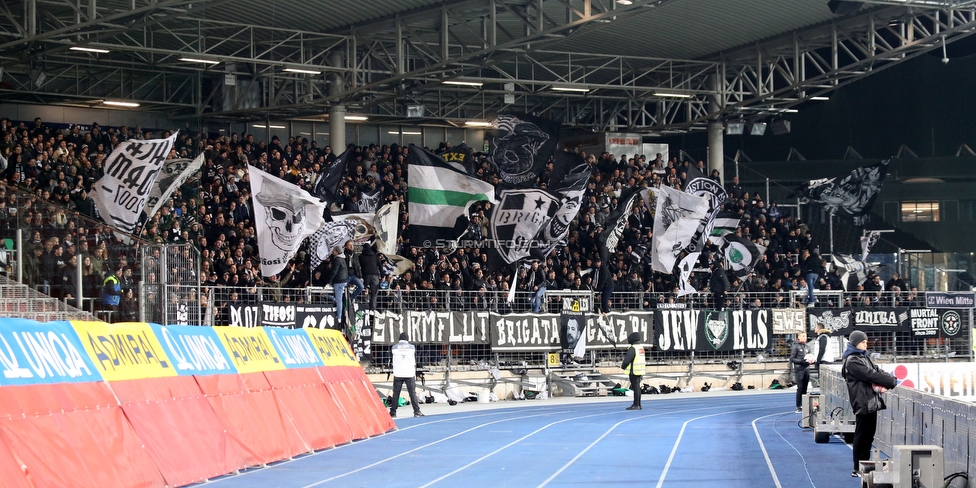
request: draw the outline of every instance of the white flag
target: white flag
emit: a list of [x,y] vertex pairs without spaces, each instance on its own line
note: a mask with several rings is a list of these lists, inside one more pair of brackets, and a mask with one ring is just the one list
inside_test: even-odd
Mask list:
[[396,253],[397,242],[398,238],[399,201],[393,201],[380,208],[373,219],[373,225],[375,229],[375,240],[378,252],[385,255],[392,255]]
[[664,186],[649,189],[655,195],[656,207],[652,244],[652,269],[660,272],[671,273],[680,252],[691,244],[699,225],[700,221],[705,215],[709,207],[708,199],[704,197],[679,191]]
[[261,260],[261,271],[264,276],[276,274],[283,270],[290,259],[294,256],[304,239],[321,228],[325,222],[322,215],[327,205],[295,185],[287,182],[249,165],[256,233]]
[[202,167],[204,160],[204,153],[193,159],[173,159],[165,161],[153,186],[146,204],[146,216],[151,219],[161,208],[163,204],[177,188],[181,186]]
[[694,252],[687,255],[680,263],[679,268],[680,273],[678,297],[696,293],[698,292],[692,286],[690,282],[690,276],[700,256],[700,252]]
[[179,132],[166,139],[124,141],[109,154],[104,163],[104,174],[92,187],[91,196],[99,214],[107,224],[125,233],[132,234],[138,225],[140,216],[150,196],[150,192],[163,164],[170,152]]

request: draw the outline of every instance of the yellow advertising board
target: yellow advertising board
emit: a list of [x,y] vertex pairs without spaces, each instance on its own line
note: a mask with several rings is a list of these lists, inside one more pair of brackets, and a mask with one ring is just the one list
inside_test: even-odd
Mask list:
[[305,330],[314,345],[316,352],[320,355],[323,362],[326,366],[361,366],[347,341],[340,331],[332,329],[305,328]]
[[71,324],[79,337],[83,346],[105,381],[113,381],[176,376],[177,374],[170,360],[149,325],[145,323],[128,323],[108,324],[103,322],[85,321],[72,321]]
[[248,328],[244,327],[214,326],[213,330],[217,333],[219,339],[225,348],[233,363],[239,373],[250,373],[285,369],[283,362],[279,357],[263,327]]

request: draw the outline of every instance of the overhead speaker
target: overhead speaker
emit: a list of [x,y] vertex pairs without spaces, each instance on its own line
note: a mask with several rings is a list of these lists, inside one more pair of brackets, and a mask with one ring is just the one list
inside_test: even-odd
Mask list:
[[726,123],[726,135],[742,135],[745,130],[745,122],[741,121],[731,121]]
[[844,16],[852,14],[858,11],[862,7],[862,2],[843,0],[832,0],[828,2],[828,7],[831,12],[839,16]]
[[778,119],[771,122],[771,129],[774,135],[780,135],[787,134],[791,132],[791,124],[789,120],[783,119]]

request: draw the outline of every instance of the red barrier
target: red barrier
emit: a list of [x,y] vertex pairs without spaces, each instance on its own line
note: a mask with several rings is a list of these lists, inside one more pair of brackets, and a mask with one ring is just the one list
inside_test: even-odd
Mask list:
[[229,436],[237,440],[245,446],[253,456],[265,462],[270,462],[288,458],[312,450],[301,438],[295,426],[278,403],[263,373],[250,373],[241,375],[215,375],[194,377]]
[[[0,388],[0,436],[16,460],[24,466],[31,487],[93,487],[112,486],[143,487],[164,486],[164,480],[106,384],[101,382],[91,383],[69,383],[49,385],[11,386]],[[16,486],[17,476],[2,479],[3,486]]]
[[110,383],[110,387],[116,394],[126,415],[169,485],[178,486],[205,480],[267,461],[259,459],[246,450],[238,441],[224,431],[220,421],[193,377],[178,377],[150,378]]
[[373,433],[374,435],[381,433],[388,432],[395,429],[396,425],[378,395],[375,388],[360,367],[352,367],[348,366],[343,368],[347,378],[349,378],[352,387],[359,400],[377,419],[380,430]]
[[[21,462],[15,457],[13,453],[8,447],[2,433],[0,433],[0,480],[3,480],[3,486],[7,488],[32,488],[28,480],[25,472],[21,468]],[[3,397],[1,389],[0,391],[0,398]]]
[[273,389],[278,402],[289,415],[304,440],[315,449],[329,448],[349,442],[358,437],[350,422],[340,420],[342,415],[338,405],[338,400],[327,388],[313,367],[275,371],[268,371],[264,373]]
[[361,438],[380,434],[395,429],[395,424],[376,394],[361,368],[348,366],[317,367],[323,380],[334,394],[346,418],[362,426],[357,437]]

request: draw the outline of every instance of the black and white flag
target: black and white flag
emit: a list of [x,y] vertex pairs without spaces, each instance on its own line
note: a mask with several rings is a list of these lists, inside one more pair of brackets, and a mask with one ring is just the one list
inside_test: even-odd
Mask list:
[[327,205],[295,185],[273,176],[259,169],[249,165],[249,173],[251,182],[256,234],[261,261],[261,272],[265,277],[281,272],[295,254],[305,238],[319,230],[325,223],[323,216]]
[[151,218],[159,211],[175,190],[184,184],[191,177],[199,171],[203,164],[205,154],[201,154],[194,159],[173,159],[165,161],[153,186],[146,204],[146,218]]
[[563,151],[556,151],[554,159],[554,167],[547,186],[550,192],[554,193],[559,200],[557,205],[550,206],[549,217],[551,221],[543,226],[536,238],[539,244],[537,249],[533,250],[533,257],[543,260],[561,243],[565,241],[569,233],[570,224],[577,216],[582,206],[586,186],[592,171],[590,167],[582,157],[577,154]]
[[724,237],[735,232],[741,222],[741,218],[738,213],[729,211],[721,210],[714,219],[712,227],[708,239],[710,243],[720,246],[724,243]]
[[370,191],[365,191],[360,194],[358,202],[358,209],[359,213],[365,213],[374,214],[378,211],[381,202],[382,192],[380,187],[377,187]]
[[337,157],[333,162],[320,176],[316,181],[313,187],[313,194],[331,206],[335,199],[336,193],[343,178],[345,173],[348,160],[352,155],[352,149],[350,148]]
[[164,163],[172,148],[179,131],[166,139],[124,141],[109,154],[104,163],[104,174],[92,187],[91,196],[99,214],[107,224],[125,233],[132,234],[139,222],[139,218],[150,196],[150,192]]
[[646,206],[650,197],[646,189],[642,190],[635,187],[627,187],[618,198],[618,205],[607,217],[604,224],[604,230],[599,234],[598,247],[604,264],[608,263],[610,253],[615,252],[625,229],[629,218],[633,213],[634,205],[643,198]]
[[766,248],[757,244],[752,241],[736,235],[730,234],[725,237],[726,244],[722,249],[728,269],[734,272],[736,276],[742,278],[747,276],[751,273],[763,254],[765,253]]
[[535,238],[544,226],[550,223],[550,209],[559,205],[559,201],[547,191],[538,189],[527,189],[523,190],[505,190],[501,192],[498,205],[493,210],[490,223],[491,234],[495,244],[495,249],[506,263],[513,263],[530,256],[533,247],[540,244]]
[[310,269],[314,271],[324,261],[330,256],[335,249],[342,249],[347,241],[352,241],[360,244],[365,242],[374,235],[373,219],[375,215],[364,213],[352,213],[350,214],[332,214],[332,222],[326,222],[314,233],[309,238],[310,260]]
[[861,226],[867,223],[873,203],[881,189],[887,174],[887,167],[892,160],[888,159],[872,165],[857,168],[848,175],[841,177],[825,178],[812,180],[800,186],[789,196],[798,198],[804,202],[812,202],[824,205],[827,209],[837,211],[852,218],[855,225]]
[[846,291],[850,286],[849,283],[852,277],[856,279],[855,287],[861,284],[866,280],[868,273],[871,268],[865,261],[859,260],[848,254],[833,254],[831,258],[833,266],[841,271],[841,275],[840,279]]
[[692,243],[701,221],[708,211],[709,201],[704,197],[691,193],[682,192],[665,186],[658,188],[649,188],[650,193],[654,195],[655,203],[655,209],[652,245],[652,269],[665,273],[671,273],[679,254]]
[[[708,210],[701,219],[694,239],[688,249],[693,252],[702,250],[712,236],[712,231],[717,217],[721,210],[724,203],[728,198],[728,193],[719,183],[707,177],[696,167],[691,167],[698,176],[692,177],[692,171],[689,169],[688,180],[683,191],[688,193],[707,198],[708,202]],[[713,241],[717,245],[722,243]]]
[[696,293],[698,291],[691,285],[690,278],[696,264],[700,256],[701,252],[693,252],[684,257],[679,265],[680,278],[678,283],[679,285],[678,297]]
[[559,123],[526,114],[503,114],[497,116],[491,129],[485,134],[489,144],[489,160],[498,169],[502,187],[515,188],[526,188],[534,186],[556,148],[560,127]]

